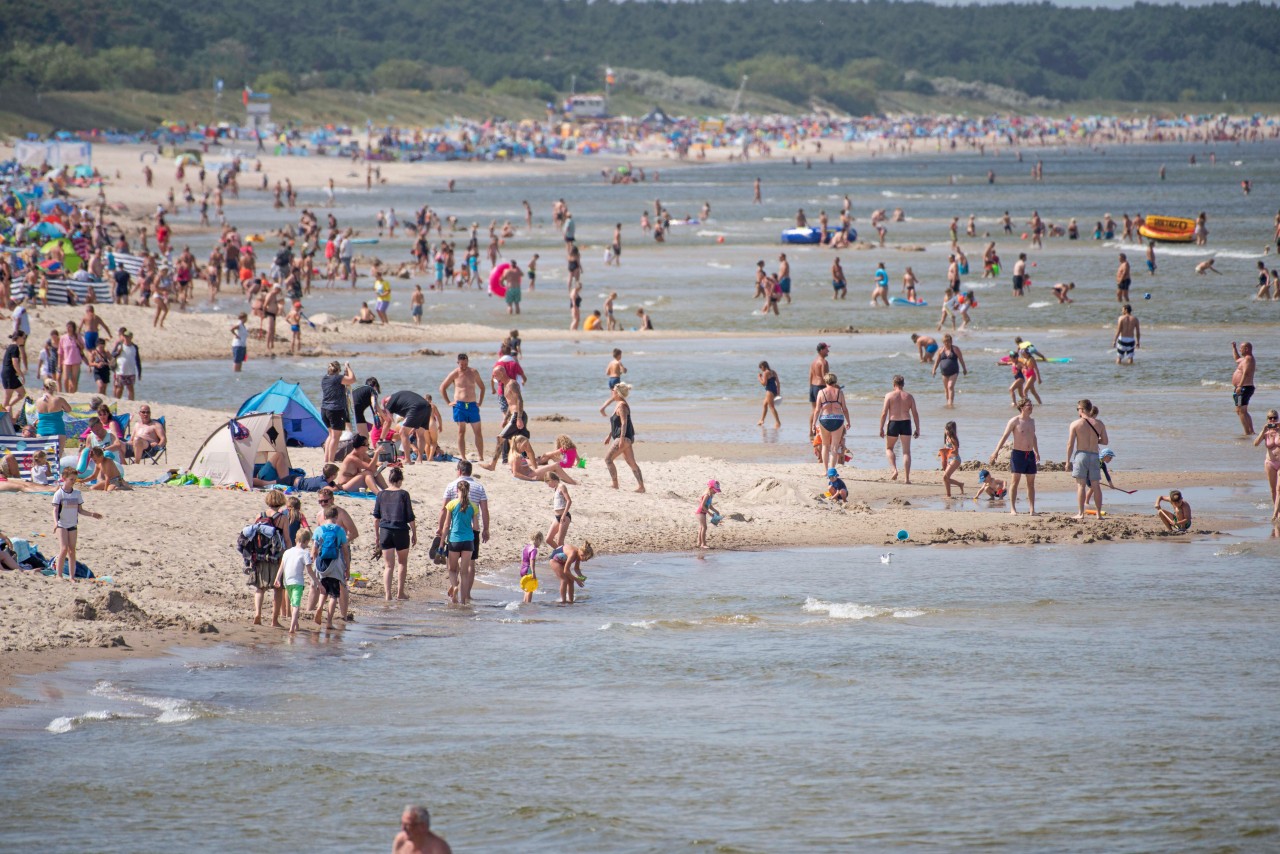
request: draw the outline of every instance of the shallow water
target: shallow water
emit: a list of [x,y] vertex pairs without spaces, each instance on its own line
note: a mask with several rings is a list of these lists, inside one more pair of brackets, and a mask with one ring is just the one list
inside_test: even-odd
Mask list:
[[1269,848],[1280,832],[1279,643],[1274,629],[1276,540],[1023,548],[894,548],[886,565],[878,548],[627,556],[597,560],[578,606],[516,605],[514,569],[501,571],[473,611],[420,600],[367,613],[350,631],[327,638],[178,652],[156,662],[82,664],[24,684],[38,704],[0,714],[0,802],[6,814],[0,844],[5,849],[90,847],[104,852],[156,851],[187,846],[195,833],[206,846],[235,850],[284,846],[302,826],[320,850],[369,850],[391,840],[401,802],[421,798],[431,805],[436,826],[458,850],[643,851],[688,847],[727,851],[838,850],[926,845],[943,849],[1160,850]]

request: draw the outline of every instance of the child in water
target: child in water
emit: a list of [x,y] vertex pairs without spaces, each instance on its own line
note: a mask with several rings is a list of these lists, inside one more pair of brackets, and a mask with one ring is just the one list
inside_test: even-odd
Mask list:
[[559,580],[560,604],[574,604],[575,581],[579,587],[585,586],[586,576],[581,573],[581,563],[594,558],[593,545],[587,540],[581,548],[571,545],[567,545],[554,549],[549,556],[550,565]]
[[[520,579],[521,587],[524,592],[523,603],[531,603],[534,592],[537,588],[536,563],[540,547],[544,542],[542,532],[535,531],[531,536],[529,542],[523,547],[521,560]],[[532,577],[533,583],[525,586],[525,577]]]
[[713,479],[707,482],[707,487],[700,499],[697,507],[694,512],[697,518],[698,530],[694,547],[708,550],[707,537],[708,530],[707,526],[709,517],[713,523],[718,524],[719,515],[715,510],[712,503],[715,495],[720,493],[721,489],[717,480]]

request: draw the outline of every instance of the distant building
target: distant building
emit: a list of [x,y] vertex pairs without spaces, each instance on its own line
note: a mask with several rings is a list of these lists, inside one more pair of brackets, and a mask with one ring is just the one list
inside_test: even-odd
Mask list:
[[578,120],[585,119],[601,119],[608,118],[608,104],[607,99],[604,95],[588,94],[586,95],[575,95],[566,99],[564,103],[564,111],[570,118]]

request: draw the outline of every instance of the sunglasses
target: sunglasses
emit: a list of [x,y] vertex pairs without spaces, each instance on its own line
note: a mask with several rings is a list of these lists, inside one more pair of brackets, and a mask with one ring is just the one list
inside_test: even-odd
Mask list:
[[333,500],[331,499],[326,500],[322,499],[317,502],[322,506],[327,506],[333,504]]

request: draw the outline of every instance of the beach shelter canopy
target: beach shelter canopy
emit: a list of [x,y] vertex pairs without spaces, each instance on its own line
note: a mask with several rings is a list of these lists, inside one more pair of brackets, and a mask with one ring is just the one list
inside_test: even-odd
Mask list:
[[288,445],[307,447],[321,447],[329,435],[321,415],[298,384],[291,384],[278,379],[270,387],[245,401],[238,410],[237,417],[255,413],[272,413],[280,415]]
[[214,486],[231,486],[237,484],[251,486],[254,466],[267,461],[268,454],[274,450],[284,454],[286,471],[290,466],[281,416],[277,414],[261,413],[228,420],[213,431],[196,453],[188,469],[190,473],[202,478],[208,478]]
[[83,263],[81,258],[77,253],[71,240],[65,237],[58,237],[44,244],[41,248],[42,254],[47,255],[51,254],[56,245],[62,248],[63,256],[63,266],[67,272],[73,273],[79,270]]

